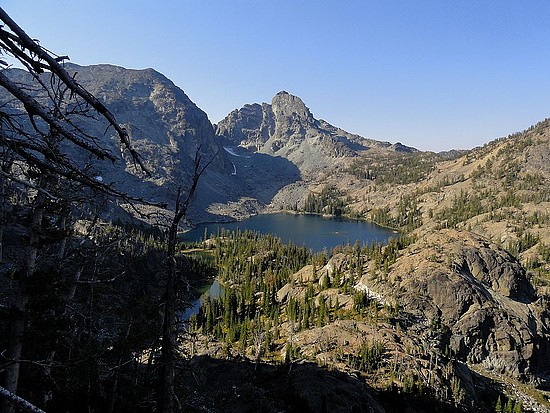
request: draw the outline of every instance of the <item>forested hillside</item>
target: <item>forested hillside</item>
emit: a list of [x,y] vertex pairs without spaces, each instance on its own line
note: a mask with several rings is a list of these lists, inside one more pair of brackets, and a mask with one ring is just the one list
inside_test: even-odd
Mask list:
[[[288,284],[278,291],[277,300],[287,318],[277,321],[287,325],[286,335],[277,348],[283,361],[296,353],[292,344],[305,337],[300,346],[302,358],[335,365],[343,361],[338,355],[345,343],[349,346],[354,340],[337,341],[336,337],[348,337],[350,326],[343,332],[338,328],[344,308],[352,309],[359,299],[352,292],[365,291],[369,303],[369,323],[377,326],[375,333],[362,330],[365,322],[358,313],[344,317],[355,321],[351,330],[360,329],[359,335],[370,338],[367,354],[388,354],[388,348],[375,350],[380,341],[392,349],[393,359],[402,351],[407,354],[400,362],[412,376],[407,379],[386,370],[391,357],[378,359],[376,379],[366,379],[375,389],[385,389],[383,383],[392,383],[411,397],[449,402],[458,410],[492,411],[497,405],[507,409],[545,411],[548,366],[544,360],[548,353],[548,285],[550,281],[549,242],[549,163],[550,134],[546,120],[522,132],[511,135],[465,153],[435,154],[410,151],[391,153],[358,149],[355,156],[342,160],[331,169],[323,169],[318,179],[309,182],[308,190],[296,202],[296,186],[285,187],[274,200],[273,209],[286,203],[292,210],[363,218],[399,230],[405,240],[381,249],[384,254],[372,256],[368,249],[355,248],[359,262],[344,246],[343,273],[332,261],[339,253],[295,273]],[[388,319],[407,339],[393,332],[391,337],[379,335]],[[444,378],[453,377],[451,386],[445,390],[445,379],[436,377],[442,363],[446,365]],[[420,384],[438,380],[434,395]],[[352,356],[342,369],[357,368]],[[420,390],[409,386],[408,380],[417,381]],[[362,354],[359,345],[350,354]],[[337,290],[327,295],[326,288]],[[227,341],[227,337],[218,335],[218,339]],[[404,349],[399,346],[411,339]],[[434,356],[439,360],[434,370]],[[336,282],[330,276],[337,273]]]

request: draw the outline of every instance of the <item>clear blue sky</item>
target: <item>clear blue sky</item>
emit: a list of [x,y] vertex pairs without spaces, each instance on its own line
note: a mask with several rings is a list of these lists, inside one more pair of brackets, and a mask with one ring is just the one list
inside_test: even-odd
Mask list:
[[59,54],[68,54],[75,64],[109,63],[130,68],[154,68],[173,80],[215,122],[246,103],[267,102],[280,90],[285,90],[302,98],[314,115],[346,130],[367,137],[410,145],[420,149],[437,151],[455,148],[470,148],[523,129],[550,116],[550,0],[434,0],[372,1],[226,0],[158,1],[128,0],[1,0],[2,7],[33,37],[40,39],[42,45]]

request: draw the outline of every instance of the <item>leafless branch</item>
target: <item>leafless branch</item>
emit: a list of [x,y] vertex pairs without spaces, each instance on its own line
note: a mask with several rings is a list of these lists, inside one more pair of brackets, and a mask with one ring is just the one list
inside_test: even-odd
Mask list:
[[35,413],[44,413],[46,412],[37,407],[32,404],[26,400],[18,396],[4,388],[5,387],[0,386],[0,396],[1,396],[7,399],[14,405],[28,412]]
[[197,148],[195,155],[194,164],[194,173],[192,183],[190,188],[187,194],[187,196],[182,205],[180,205],[181,197],[181,192],[178,188],[178,194],[176,202],[176,214],[173,221],[179,223],[183,217],[187,214],[188,207],[196,191],[197,186],[200,178],[204,172],[210,165],[218,154],[220,150],[203,166],[201,166],[201,157],[200,153],[201,145]]
[[[26,49],[37,57],[30,63],[34,69],[38,72],[45,69],[49,70],[61,79],[67,86],[73,94],[79,96],[94,108],[97,112],[103,116],[116,131],[122,143],[129,152],[135,164],[139,165],[142,170],[149,174],[148,170],[143,163],[138,153],[132,146],[127,131],[118,124],[113,114],[94,96],[74,80],[58,61],[59,56],[53,57],[36,42],[27,35],[24,30],[19,27],[1,7],[0,9],[0,18],[12,32],[15,36],[10,36],[10,38],[16,41],[22,49]],[[45,66],[40,62],[46,62]]]
[[0,70],[0,84],[23,104],[32,122],[34,116],[38,116],[59,133],[73,143],[95,155],[100,159],[104,159],[106,158],[114,162],[117,158],[105,150],[91,145],[89,143],[82,140],[71,131],[67,130],[62,123],[43,108],[35,99],[25,92],[12,81],[3,73]]
[[37,186],[27,181],[22,180],[15,177],[5,172],[0,170],[0,175],[1,175],[10,180],[16,182],[25,186],[41,192],[51,199],[55,201],[56,201],[60,198],[58,198],[50,193],[44,189]]

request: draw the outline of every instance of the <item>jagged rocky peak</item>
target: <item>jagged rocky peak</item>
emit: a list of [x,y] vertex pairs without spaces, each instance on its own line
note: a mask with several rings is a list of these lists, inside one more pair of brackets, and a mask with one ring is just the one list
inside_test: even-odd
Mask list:
[[306,129],[316,124],[313,115],[300,98],[282,90],[272,98],[271,104],[263,103],[246,104],[240,109],[234,110],[216,125],[216,135],[225,137],[233,144],[261,152],[268,140],[275,136],[284,140],[290,135],[295,136],[306,133]]
[[245,129],[255,129],[260,127],[262,119],[262,105],[256,103],[252,104],[246,104],[240,109],[236,109],[229,113],[226,118],[217,124],[217,132],[223,135],[226,131],[230,134],[236,131],[229,126],[236,123]]
[[396,143],[391,145],[391,149],[392,149],[396,152],[407,153],[411,153],[416,152],[418,151],[414,148],[404,145],[400,142],[396,142]]
[[265,103],[259,104],[255,103],[253,104],[246,104],[240,109],[235,109],[225,118],[215,126],[216,135],[226,137],[233,145],[240,146],[254,150],[259,150],[268,138],[274,133],[275,127],[275,123],[271,105]]
[[342,147],[347,145],[341,143],[335,128],[326,123],[315,119],[309,109],[300,98],[282,90],[272,98],[271,104],[248,104],[239,109],[233,111],[216,125],[216,135],[225,138],[232,144],[272,155],[282,156],[300,164],[302,159],[292,159],[292,153],[296,152],[299,146],[307,143],[302,152],[313,149],[321,155],[333,159],[335,155],[345,153],[349,155],[353,155],[351,150],[345,151]]
[[274,96],[272,100],[272,109],[276,122],[283,122],[288,119],[304,121],[308,123],[313,123],[314,119],[310,111],[299,97],[292,95],[285,91],[281,91]]

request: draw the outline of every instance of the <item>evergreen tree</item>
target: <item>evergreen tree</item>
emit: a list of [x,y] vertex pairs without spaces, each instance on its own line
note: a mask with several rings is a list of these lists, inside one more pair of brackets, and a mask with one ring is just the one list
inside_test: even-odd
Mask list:
[[501,397],[499,394],[495,407],[495,412],[498,413],[503,413],[503,407]]

